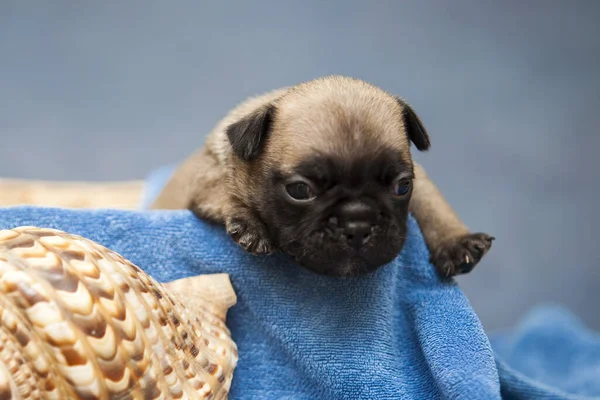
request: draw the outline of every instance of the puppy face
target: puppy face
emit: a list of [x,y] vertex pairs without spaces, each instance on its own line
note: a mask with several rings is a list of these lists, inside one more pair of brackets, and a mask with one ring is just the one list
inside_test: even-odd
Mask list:
[[294,257],[298,263],[318,273],[336,276],[358,275],[369,272],[393,260],[402,249],[406,236],[406,222],[412,189],[413,167],[410,151],[411,139],[422,151],[429,147],[429,139],[422,125],[412,110],[403,101],[361,81],[337,78],[313,82],[294,88],[280,99],[258,111],[227,132],[236,154],[245,164],[254,186],[251,203],[278,248]]
[[261,215],[280,249],[295,257],[298,263],[320,273],[337,276],[357,275],[371,271],[395,258],[403,246],[406,235],[406,221],[411,190],[412,165],[393,151],[388,150],[366,156],[348,159],[337,155],[319,153],[304,159],[289,172],[273,169],[268,180],[262,204],[269,204],[269,208],[262,210]]

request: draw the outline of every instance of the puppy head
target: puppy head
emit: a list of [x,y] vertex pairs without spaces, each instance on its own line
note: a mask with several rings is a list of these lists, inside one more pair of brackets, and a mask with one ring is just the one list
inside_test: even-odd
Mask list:
[[328,77],[298,85],[229,127],[226,131],[235,156],[242,164],[254,187],[251,202],[255,211],[265,224],[278,248],[294,257],[298,263],[319,273],[337,276],[357,275],[369,272],[393,260],[401,250],[405,241],[408,206],[412,191],[413,166],[410,148],[411,141],[421,151],[427,150],[430,145],[428,134],[416,114],[404,101],[362,81],[340,77]]

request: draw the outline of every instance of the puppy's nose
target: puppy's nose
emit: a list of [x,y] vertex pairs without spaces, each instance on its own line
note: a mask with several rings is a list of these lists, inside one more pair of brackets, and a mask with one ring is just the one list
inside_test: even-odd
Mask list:
[[369,240],[371,233],[371,224],[365,221],[350,221],[345,224],[344,228],[344,232],[348,241],[354,248],[358,249],[364,245]]
[[357,249],[364,245],[369,240],[371,233],[371,229],[375,221],[377,215],[373,206],[361,201],[352,201],[342,205],[338,210],[338,215],[340,218],[342,227],[345,235],[348,241],[353,247]]

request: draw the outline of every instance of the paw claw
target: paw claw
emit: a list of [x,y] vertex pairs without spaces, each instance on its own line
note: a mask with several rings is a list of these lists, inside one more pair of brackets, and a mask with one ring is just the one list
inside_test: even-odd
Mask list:
[[238,224],[235,223],[228,226],[227,231],[230,235],[233,235],[241,232],[244,229]]

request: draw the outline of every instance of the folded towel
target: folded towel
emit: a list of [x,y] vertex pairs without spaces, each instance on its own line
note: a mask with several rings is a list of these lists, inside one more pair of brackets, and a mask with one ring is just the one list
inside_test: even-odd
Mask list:
[[[586,399],[599,394],[598,363],[598,338],[582,329],[573,319],[555,312],[555,318],[547,318],[549,311],[539,311],[516,330],[492,336],[495,352],[477,317],[465,296],[454,282],[440,281],[428,261],[428,253],[416,221],[409,217],[409,235],[404,249],[396,260],[369,276],[347,279],[323,277],[300,268],[284,255],[253,257],[244,252],[228,238],[222,227],[199,221],[188,211],[73,210],[31,207],[0,208],[0,228],[31,225],[55,228],[88,237],[120,253],[162,282],[203,273],[228,272],[238,297],[238,303],[228,313],[228,325],[239,348],[240,358],[231,389],[230,399],[495,399],[509,399]],[[171,169],[166,167],[151,174],[141,207],[146,208],[170,174]]]

